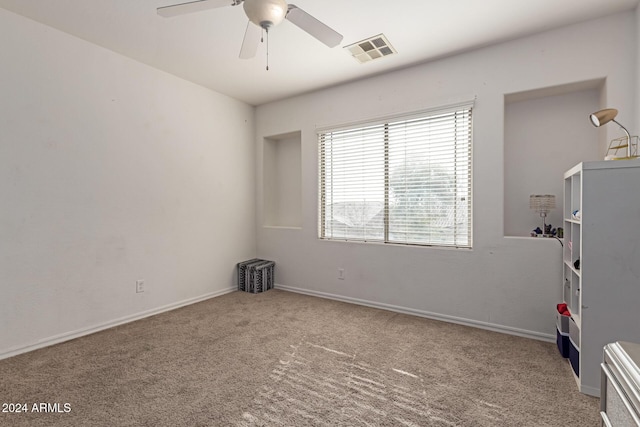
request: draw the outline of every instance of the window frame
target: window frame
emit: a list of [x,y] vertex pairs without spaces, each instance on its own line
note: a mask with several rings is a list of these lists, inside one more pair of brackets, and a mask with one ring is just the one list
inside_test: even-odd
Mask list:
[[[318,156],[318,238],[323,241],[370,243],[386,245],[394,245],[438,248],[473,249],[473,118],[474,100],[406,113],[392,115],[329,127],[317,128]],[[455,243],[451,244],[446,244],[432,240],[428,242],[417,242],[403,241],[389,238],[390,228],[390,192],[389,147],[391,143],[389,136],[389,125],[414,120],[427,120],[433,117],[454,113],[465,111],[468,116],[468,150],[465,155],[468,159],[468,182],[466,190],[468,217],[466,221],[468,242],[464,244]],[[328,134],[344,131],[357,131],[376,126],[383,126],[385,135],[383,139],[385,156],[384,169],[383,234],[383,239],[326,236],[326,213],[323,208],[326,204],[326,162],[323,150],[324,144],[323,139]],[[450,150],[455,154],[455,147]],[[456,133],[456,142],[459,137]]]

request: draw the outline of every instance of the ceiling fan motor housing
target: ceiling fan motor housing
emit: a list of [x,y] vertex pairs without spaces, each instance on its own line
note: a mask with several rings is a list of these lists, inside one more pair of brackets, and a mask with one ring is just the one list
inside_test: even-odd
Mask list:
[[271,27],[277,25],[283,21],[287,13],[288,6],[284,0],[246,0],[242,3],[247,16],[251,22],[267,30]]

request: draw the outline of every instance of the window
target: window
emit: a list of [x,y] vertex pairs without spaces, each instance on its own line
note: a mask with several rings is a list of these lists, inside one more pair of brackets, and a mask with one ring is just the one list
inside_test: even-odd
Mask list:
[[459,106],[347,128],[319,132],[319,199],[319,236],[323,239],[365,241],[404,244],[463,247],[471,247],[471,172],[472,104]]

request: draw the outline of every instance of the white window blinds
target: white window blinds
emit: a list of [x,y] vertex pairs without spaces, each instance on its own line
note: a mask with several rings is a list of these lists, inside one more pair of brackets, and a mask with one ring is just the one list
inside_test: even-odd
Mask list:
[[391,119],[382,123],[368,124],[346,129],[319,132],[319,167],[320,197],[319,234],[322,239],[367,241],[406,244],[463,247],[471,247],[471,176],[472,104],[422,113],[416,116]]

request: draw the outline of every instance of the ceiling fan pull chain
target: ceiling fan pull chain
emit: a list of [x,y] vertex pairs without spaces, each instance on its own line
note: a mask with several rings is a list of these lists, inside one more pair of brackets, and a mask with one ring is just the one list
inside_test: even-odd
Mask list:
[[266,32],[266,40],[267,38],[266,47],[266,70],[269,71],[269,31],[267,27]]

